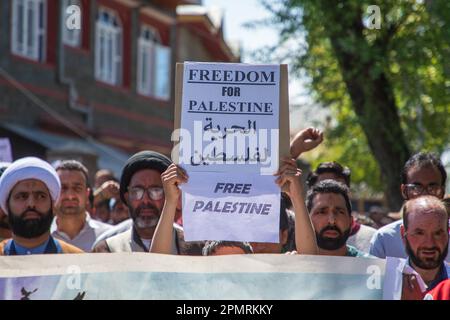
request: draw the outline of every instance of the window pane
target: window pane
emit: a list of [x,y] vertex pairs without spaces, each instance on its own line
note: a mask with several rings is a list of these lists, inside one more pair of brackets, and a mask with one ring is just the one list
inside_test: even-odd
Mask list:
[[40,61],[44,61],[46,56],[45,52],[46,48],[45,36],[46,32],[46,24],[45,17],[46,19],[45,10],[45,4],[43,0],[41,0],[38,5],[39,7],[39,16],[35,18],[40,20],[38,21],[39,29],[36,33],[35,31],[35,37],[38,36],[36,45],[38,45],[38,60]]
[[142,77],[141,80],[142,86],[144,89],[147,94],[147,86],[148,80],[147,68],[148,64],[147,62],[148,56],[145,49],[147,49],[144,47],[142,51],[142,58],[141,73]]
[[24,28],[23,30],[24,24],[24,8],[23,3],[22,1],[18,1],[17,12],[18,19],[17,20],[17,42],[19,46],[18,48],[20,52],[21,51],[23,50],[23,40]]
[[98,68],[97,74],[99,74],[99,79],[107,83],[116,85],[120,84],[122,75],[122,49],[121,32],[120,27],[113,27],[113,19],[116,19],[115,16],[106,10],[100,9],[99,12],[99,17],[97,23],[97,45],[96,54],[99,67]]
[[99,42],[98,46],[99,54],[99,58],[100,62],[99,67],[99,78],[104,79],[105,62],[104,57],[105,44],[105,40],[103,34],[103,32],[101,28],[99,28]]
[[44,49],[45,45],[44,40],[44,36],[40,34],[38,42],[39,48],[39,55],[38,60],[40,61],[44,61],[45,53]]
[[161,45],[155,45],[155,55],[156,59],[155,64],[155,96],[164,99],[168,99],[170,95],[170,65],[171,51],[169,47],[159,46]]
[[115,50],[114,61],[115,63],[114,68],[115,66],[114,73],[115,71],[114,77],[115,75],[114,80],[116,84],[121,84],[122,80],[122,40],[121,33],[119,28],[117,28],[114,33],[115,41],[114,40]]
[[34,27],[34,15],[33,8],[34,2],[29,1],[31,2],[28,2],[27,15],[27,40],[28,52],[32,54],[32,49],[34,42],[34,31],[33,33]]
[[112,74],[112,65],[113,61],[112,56],[113,56],[112,47],[113,49],[112,43],[112,39],[111,34],[108,34],[106,46],[106,77],[107,81],[111,82]]
[[44,4],[41,0],[39,3],[39,26],[40,30],[43,30],[44,28],[44,17],[45,19],[44,10]]

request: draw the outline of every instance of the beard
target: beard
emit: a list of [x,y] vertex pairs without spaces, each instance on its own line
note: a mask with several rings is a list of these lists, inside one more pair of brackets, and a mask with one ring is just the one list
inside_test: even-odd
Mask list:
[[[143,204],[135,208],[130,207],[132,206],[128,206],[129,208],[130,215],[135,225],[140,229],[151,228],[155,227],[159,221],[160,211],[157,207],[151,204]],[[154,215],[150,216],[143,216],[142,217],[141,212],[147,209],[152,210],[156,212]]]
[[[23,212],[19,215],[13,213],[9,210],[10,214],[8,215],[8,219],[11,230],[14,234],[23,238],[29,239],[38,237],[49,231],[53,220],[53,212],[51,207],[48,212],[44,213],[33,209],[28,209]],[[34,219],[24,219],[25,214],[29,212],[33,212],[37,213],[41,217]]]
[[[442,252],[438,247],[424,248],[418,247],[417,254],[413,251],[408,240],[405,237],[405,248],[408,256],[413,264],[422,269],[429,270],[439,268],[443,263],[447,255],[448,251],[448,243]],[[436,258],[431,258],[420,259],[420,250],[435,250],[439,253]]]
[[8,216],[4,215],[3,217],[1,213],[0,215],[0,229],[5,229],[9,230],[10,228],[8,221]]
[[[335,226],[329,226],[331,225],[324,227],[318,234],[316,231],[316,236],[318,247],[324,250],[330,250],[330,251],[339,249],[340,248],[346,244],[348,237],[349,239],[351,229],[350,228],[343,232]],[[339,235],[340,236],[333,238],[323,236],[326,231],[336,231]]]

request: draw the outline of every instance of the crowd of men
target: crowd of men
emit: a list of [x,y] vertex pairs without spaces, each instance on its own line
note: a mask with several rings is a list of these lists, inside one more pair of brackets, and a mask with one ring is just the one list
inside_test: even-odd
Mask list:
[[[449,234],[449,203],[445,196],[446,170],[436,155],[424,152],[413,155],[404,165],[399,186],[405,201],[400,213],[401,218],[378,229],[360,223],[352,213],[350,186],[350,169],[335,162],[322,163],[308,176],[305,187],[301,182],[301,173],[294,159],[319,145],[323,139],[323,133],[312,127],[299,132],[291,142],[291,157],[282,159],[276,181],[283,193],[281,199],[279,243],[256,243],[221,241],[188,242],[184,239],[180,185],[190,180],[187,173],[165,156],[155,151],[142,151],[130,157],[124,166],[118,181],[109,170],[100,170],[95,176],[94,188],[90,187],[88,169],[76,160],[63,160],[51,165],[45,161],[34,157],[27,157],[0,166],[0,255],[15,255],[94,252],[147,252],[184,255],[204,255],[282,253],[375,258],[398,257],[407,259],[408,265],[418,273],[427,287],[427,292],[420,291],[415,278],[405,277],[403,288],[403,299],[444,299],[450,297],[448,280],[450,271],[448,250]],[[382,225],[383,214],[377,218],[378,227]]]

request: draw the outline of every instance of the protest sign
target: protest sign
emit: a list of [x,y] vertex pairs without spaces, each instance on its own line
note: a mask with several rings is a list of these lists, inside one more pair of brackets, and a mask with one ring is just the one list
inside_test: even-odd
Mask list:
[[[182,186],[183,194],[183,220],[186,241],[207,240],[225,240],[271,242],[279,242],[279,224],[280,190],[276,184],[274,174],[278,167],[280,155],[288,155],[289,143],[287,76],[287,67],[283,65],[261,65],[214,63],[192,63],[177,64],[176,79],[175,122],[175,133],[172,140],[178,141],[172,154],[173,160],[185,169],[190,177],[188,183]],[[220,210],[221,203],[225,206]]]
[[86,300],[105,299],[201,299],[209,300],[290,299],[370,299],[380,300],[383,294],[382,289],[386,261],[381,259],[323,256],[298,256],[268,254],[200,257],[178,256],[143,253],[116,253],[112,254],[69,254],[1,257],[0,262],[0,300],[21,299],[37,300],[42,299]]

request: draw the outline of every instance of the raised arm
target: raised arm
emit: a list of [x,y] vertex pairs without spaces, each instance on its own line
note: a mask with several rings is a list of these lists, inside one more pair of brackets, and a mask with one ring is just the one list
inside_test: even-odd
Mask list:
[[187,175],[182,168],[172,163],[165,172],[161,174],[165,197],[165,201],[162,212],[151,243],[150,252],[153,253],[172,254],[172,248],[173,226],[178,200],[181,195],[181,191],[179,188],[179,184],[187,182]]
[[318,254],[318,248],[316,240],[315,232],[306,207],[303,195],[303,187],[300,180],[301,172],[297,167],[294,159],[285,158],[282,161],[279,171],[277,173],[278,177],[275,182],[282,188],[285,183],[288,187],[284,189],[290,198],[292,202],[295,214],[295,233],[296,245],[298,254],[306,254],[313,255]]
[[303,153],[311,150],[317,147],[323,140],[323,132],[316,128],[310,127],[298,132],[295,136],[290,143],[290,151],[291,157],[295,159]]

